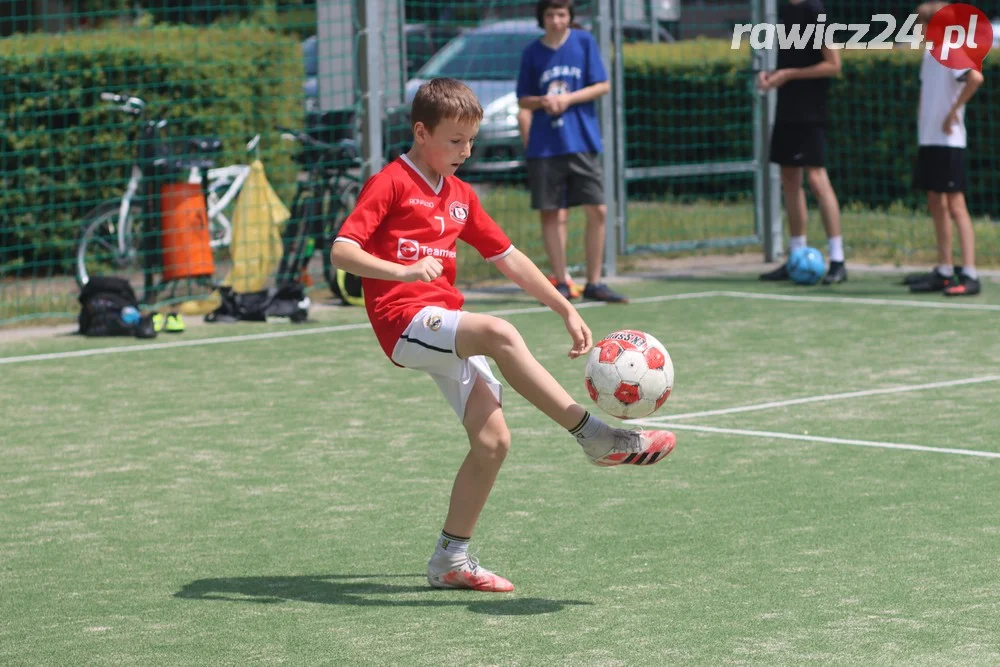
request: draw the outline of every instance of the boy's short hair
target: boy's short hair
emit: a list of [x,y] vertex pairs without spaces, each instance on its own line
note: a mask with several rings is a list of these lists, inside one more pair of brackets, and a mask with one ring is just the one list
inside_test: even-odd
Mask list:
[[568,9],[571,23],[574,21],[574,11],[573,0],[539,0],[536,6],[536,17],[539,28],[544,29],[544,14],[549,9]]
[[934,14],[941,9],[952,3],[940,1],[933,1],[931,2],[924,2],[917,7],[915,12],[918,18],[918,22],[925,25],[929,23]]
[[422,122],[428,131],[432,131],[442,120],[449,119],[462,123],[480,123],[483,116],[482,106],[473,91],[465,84],[453,78],[435,78],[421,85],[412,101],[410,119],[413,126],[418,122]]

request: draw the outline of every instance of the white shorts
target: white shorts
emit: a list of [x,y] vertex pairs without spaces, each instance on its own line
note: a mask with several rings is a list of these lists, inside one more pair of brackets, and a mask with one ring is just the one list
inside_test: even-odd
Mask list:
[[458,356],[455,347],[457,328],[463,312],[434,306],[426,306],[412,319],[395,346],[391,357],[394,362],[409,369],[422,370],[430,374],[455,411],[460,421],[464,421],[466,406],[477,377],[482,377],[498,402],[502,404],[502,386],[493,374],[486,356],[478,355],[463,359]]

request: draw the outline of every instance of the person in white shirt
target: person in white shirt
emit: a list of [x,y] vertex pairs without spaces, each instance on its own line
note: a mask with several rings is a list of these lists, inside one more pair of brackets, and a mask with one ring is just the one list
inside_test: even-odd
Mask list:
[[[965,105],[984,81],[982,73],[973,69],[958,70],[945,66],[925,50],[920,71],[921,84],[918,117],[918,133],[919,147],[914,184],[919,189],[926,191],[929,210],[933,219],[937,243],[938,265],[929,273],[908,276],[905,282],[912,292],[942,292],[947,296],[975,295],[980,292],[981,286],[975,266],[974,233],[964,194],[966,186],[965,154],[967,147],[967,133],[965,123]],[[934,13],[949,4],[945,2],[927,2],[916,8],[920,23],[926,27]],[[952,263],[952,221],[957,226],[962,254],[962,265],[954,267]]]

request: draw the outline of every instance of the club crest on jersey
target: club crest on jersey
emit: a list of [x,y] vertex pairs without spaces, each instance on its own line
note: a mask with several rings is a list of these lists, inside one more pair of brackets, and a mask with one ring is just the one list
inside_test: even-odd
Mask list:
[[425,320],[425,325],[432,331],[439,331],[443,324],[443,320],[441,316],[436,314],[432,314],[427,316]]
[[468,205],[455,201],[450,204],[449,212],[452,219],[456,222],[464,225],[467,221],[469,213]]
[[402,238],[398,238],[397,254],[397,258],[403,260],[416,260],[419,256],[420,246],[418,242],[410,239]]

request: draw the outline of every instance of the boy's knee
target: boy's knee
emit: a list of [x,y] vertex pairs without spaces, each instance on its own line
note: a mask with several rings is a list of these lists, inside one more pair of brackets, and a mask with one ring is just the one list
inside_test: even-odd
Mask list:
[[486,335],[491,348],[495,352],[505,349],[515,348],[523,344],[523,340],[520,334],[514,326],[505,320],[498,318],[493,318],[488,325]]
[[947,208],[950,214],[953,218],[958,217],[963,217],[967,215],[967,209],[963,193],[948,193],[946,196]]
[[818,193],[824,191],[827,183],[827,175],[824,169],[816,168],[807,170],[806,177],[810,188],[814,193]]
[[502,425],[488,433],[482,435],[475,441],[473,445],[476,450],[476,455],[481,459],[499,464],[503,462],[509,452],[511,444],[511,438],[510,433],[506,426]]

